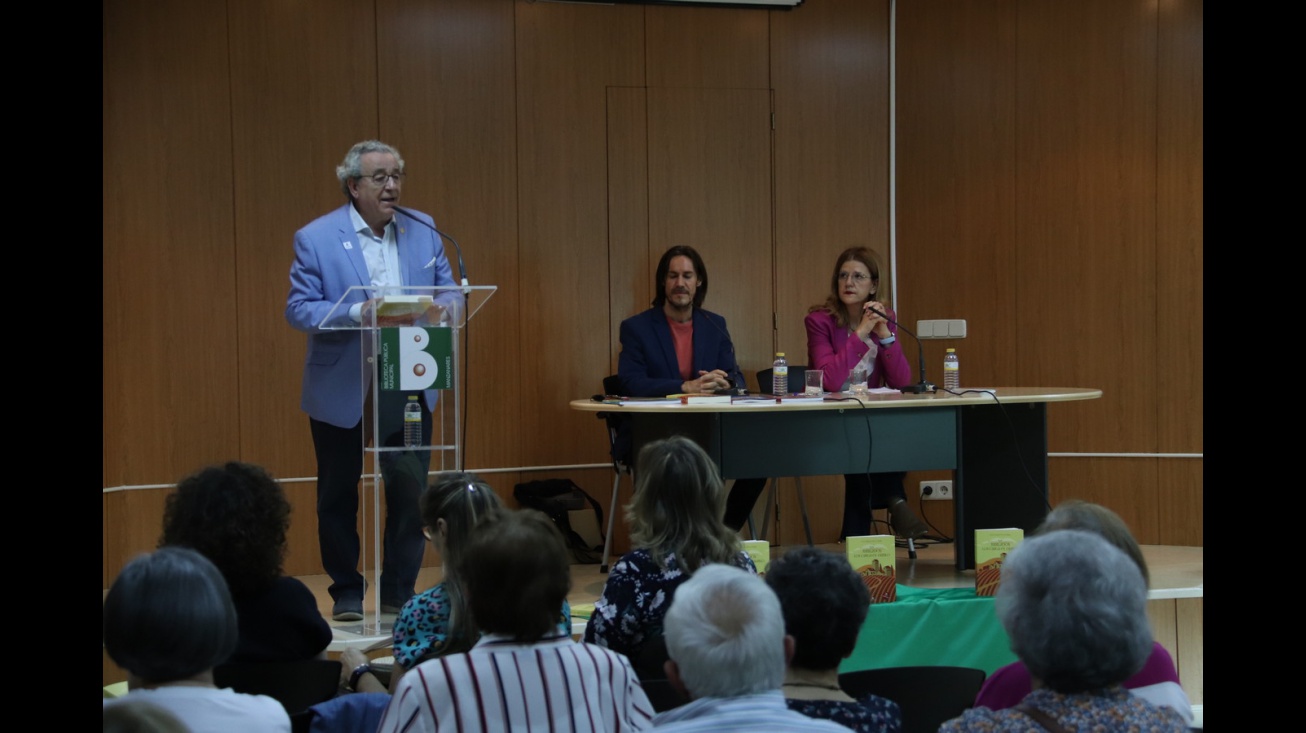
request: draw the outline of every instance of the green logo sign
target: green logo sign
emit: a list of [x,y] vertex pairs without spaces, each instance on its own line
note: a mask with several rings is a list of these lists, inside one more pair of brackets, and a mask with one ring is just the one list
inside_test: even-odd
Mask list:
[[379,376],[381,389],[387,391],[411,391],[431,389],[450,390],[453,385],[452,329],[445,327],[397,327],[381,329],[379,363]]

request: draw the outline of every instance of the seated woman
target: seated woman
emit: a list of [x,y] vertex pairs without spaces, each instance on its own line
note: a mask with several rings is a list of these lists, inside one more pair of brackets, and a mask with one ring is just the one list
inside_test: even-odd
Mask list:
[[399,682],[377,729],[380,733],[434,733],[438,731],[606,731],[624,733],[649,728],[653,710],[627,658],[612,651],[574,641],[569,633],[557,628],[557,611],[571,588],[570,554],[559,530],[543,512],[528,510],[502,512],[477,524],[455,569],[465,585],[468,605],[483,634],[470,650],[422,663]]
[[172,494],[167,497],[160,546],[185,546],[199,551],[221,571],[238,612],[240,637],[230,662],[291,661],[326,657],[326,649],[332,638],[332,630],[318,609],[316,597],[300,580],[283,574],[291,507],[281,486],[261,467],[247,463],[229,462],[219,466],[208,467],[182,480]]
[[[900,388],[912,382],[911,370],[896,336],[896,328],[885,316],[897,321],[897,314],[883,304],[890,299],[887,278],[883,280],[878,256],[869,248],[855,247],[843,251],[836,260],[825,302],[811,307],[804,323],[807,334],[809,368],[822,370],[824,390],[835,392],[849,390],[852,372],[859,367],[868,373],[867,386]],[[888,508],[893,531],[901,537],[914,538],[927,534],[928,529],[907,504],[903,484],[904,472],[846,474],[843,521],[839,538],[864,535],[869,532],[874,508]]]
[[635,494],[626,514],[634,549],[614,564],[585,630],[584,640],[620,652],[636,663],[637,671],[646,676],[652,672],[660,677],[661,662],[641,663],[640,656],[646,645],[662,639],[662,621],[676,588],[687,580],[695,570],[710,563],[729,563],[756,573],[756,566],[742,547],[737,533],[723,523],[726,495],[715,465],[699,445],[681,435],[646,444],[637,456]]
[[[472,620],[458,569],[468,538],[482,520],[501,514],[505,509],[495,490],[474,473],[451,471],[438,474],[421,497],[420,502],[424,533],[441,557],[441,583],[408,599],[397,616],[393,628],[394,667],[389,680],[389,690],[394,690],[403,674],[421,662],[441,655],[466,651],[476,643],[479,634]],[[387,689],[371,672],[366,655],[351,647],[342,653],[342,674],[346,676],[345,683],[360,691],[381,692]],[[558,623],[560,629],[570,635],[570,609],[564,600]]]
[[1071,528],[1035,536],[1020,543],[1005,559],[995,605],[1001,624],[1009,636],[1012,650],[1030,671],[1033,689],[1017,706],[999,711],[977,706],[940,726],[941,732],[1058,730],[1144,730],[1153,733],[1181,733],[1189,728],[1183,717],[1171,707],[1158,707],[1126,690],[1122,683],[1143,667],[1153,645],[1146,609],[1147,585],[1135,561],[1097,534]]
[[216,688],[212,669],[230,656],[238,644],[238,625],[235,607],[219,569],[197,551],[181,547],[165,547],[132,560],[115,579],[105,598],[102,617],[104,649],[111,659],[128,673],[128,695],[103,702],[105,710],[124,701],[144,700],[175,715],[191,733],[290,733],[290,719],[281,703],[271,697],[237,693],[229,689]]
[[[1079,500],[1069,500],[1058,504],[1035,531],[1036,535],[1064,529],[1080,529],[1098,534],[1127,555],[1137,566],[1145,582],[1150,584],[1150,576],[1141,549],[1122,519],[1108,508]],[[1123,686],[1158,703],[1164,702],[1177,710],[1188,720],[1192,715],[1191,704],[1180,686],[1177,670],[1169,653],[1157,642],[1153,641],[1147,661],[1140,670],[1124,681]],[[975,700],[975,705],[997,710],[1014,707],[1032,690],[1030,671],[1022,662],[1018,661],[995,670],[986,680]]]
[[779,598],[784,618],[786,633],[794,639],[794,650],[782,687],[788,708],[811,717],[831,720],[860,733],[895,733],[902,730],[901,712],[897,703],[869,693],[859,701],[845,693],[838,684],[840,661],[852,654],[870,606],[866,587],[845,556],[812,547],[797,547],[770,563],[765,580]]

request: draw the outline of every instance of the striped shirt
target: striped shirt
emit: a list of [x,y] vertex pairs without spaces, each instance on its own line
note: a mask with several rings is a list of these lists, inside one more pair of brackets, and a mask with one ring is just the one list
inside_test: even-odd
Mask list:
[[381,722],[379,733],[537,731],[541,733],[619,731],[637,731],[651,727],[653,709],[626,657],[596,645],[579,643],[566,636],[551,637],[534,643],[519,643],[502,636],[486,635],[468,653],[443,656],[418,665],[402,677]]

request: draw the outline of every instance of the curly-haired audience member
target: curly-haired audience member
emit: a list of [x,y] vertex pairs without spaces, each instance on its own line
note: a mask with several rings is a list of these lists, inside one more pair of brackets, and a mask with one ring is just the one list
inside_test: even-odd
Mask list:
[[235,662],[288,661],[326,657],[326,649],[333,636],[329,625],[318,610],[316,597],[300,580],[282,574],[291,509],[281,486],[260,466],[238,462],[228,462],[222,465],[207,467],[181,481],[174,492],[167,497],[160,546],[187,546],[200,552],[222,572],[239,615],[240,638],[230,661]]
[[866,587],[845,556],[812,547],[798,547],[770,563],[765,580],[779,598],[784,617],[786,633],[794,639],[794,651],[782,688],[789,708],[811,717],[832,720],[860,733],[896,733],[902,729],[901,711],[897,703],[871,694],[857,701],[839,687],[839,663],[852,654],[869,609]]

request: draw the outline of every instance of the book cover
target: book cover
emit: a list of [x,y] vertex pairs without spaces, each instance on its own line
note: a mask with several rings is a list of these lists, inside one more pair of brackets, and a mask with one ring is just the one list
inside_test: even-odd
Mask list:
[[758,571],[759,575],[764,576],[769,566],[770,558],[770,543],[765,540],[746,540],[742,542],[743,548],[751,557]]
[[850,563],[866,585],[871,603],[884,603],[896,601],[896,547],[893,535],[848,536],[845,541],[846,554]]
[[1024,530],[1017,528],[1003,528],[999,529],[975,529],[975,541],[976,595],[981,596],[994,596],[999,586],[1001,574],[1001,566],[1007,554],[1023,540]]
[[678,397],[681,404],[728,404],[732,401],[732,396],[727,394],[722,395],[710,394],[681,394],[668,396],[673,398]]

